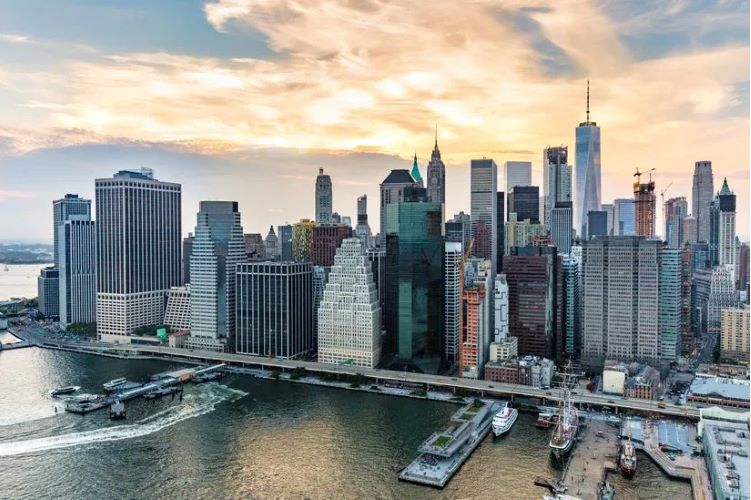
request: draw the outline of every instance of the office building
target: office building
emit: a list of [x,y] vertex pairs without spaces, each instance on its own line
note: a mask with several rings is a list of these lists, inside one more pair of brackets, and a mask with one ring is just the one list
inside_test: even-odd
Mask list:
[[557,247],[560,254],[568,254],[570,250],[573,238],[573,210],[571,202],[557,202],[557,205],[551,210],[548,223],[553,244]]
[[658,298],[659,316],[659,342],[660,358],[668,362],[677,361],[681,354],[682,348],[682,310],[683,306],[682,293],[682,271],[681,256],[678,249],[662,248],[659,254]]
[[506,179],[505,192],[509,193],[517,186],[530,186],[532,183],[532,166],[531,162],[525,161],[508,161],[504,163],[505,181]]
[[717,244],[718,264],[731,266],[735,268],[737,255],[736,244],[736,196],[730,190],[726,178],[725,178],[721,189],[717,197],[719,201],[719,206],[717,232]]
[[292,259],[296,262],[312,262],[312,257],[313,231],[316,225],[315,222],[308,219],[302,219],[292,225]]
[[490,259],[493,246],[491,241],[492,235],[490,230],[484,221],[480,221],[475,227],[472,243],[472,256],[484,259]]
[[607,231],[606,235],[610,236],[614,235],[615,226],[614,221],[614,214],[615,216],[614,208],[614,204],[601,204],[602,211],[606,212],[607,216]]
[[234,201],[200,201],[191,260],[190,290],[191,302],[191,336],[188,342],[190,347],[222,351],[233,346],[233,337],[235,330],[236,266],[246,261],[246,249],[238,204]]
[[167,300],[163,324],[168,326],[172,331],[190,331],[191,323],[190,285],[171,287],[167,294]]
[[508,209],[509,215],[515,212],[519,221],[529,220],[536,223],[542,222],[539,220],[540,206],[539,187],[535,186],[517,186],[508,194]]
[[589,100],[589,84],[588,82],[587,94],[586,121],[579,124],[575,133],[575,175],[574,210],[574,223],[578,234],[583,235],[588,234],[583,226],[586,222],[586,215],[591,211],[601,211],[601,170],[600,129],[595,122],[590,121]]
[[317,265],[313,265],[311,278],[312,286],[312,294],[313,306],[312,311],[313,319],[312,323],[313,335],[313,347],[314,351],[317,351],[318,343],[318,309],[320,304],[323,299],[326,284],[330,267],[326,267]]
[[561,325],[560,318],[562,311],[562,281],[557,274],[562,270],[554,247],[527,247],[514,247],[510,253],[504,256],[503,268],[508,286],[509,320],[509,335],[517,337],[519,355],[530,354],[552,358],[561,356],[563,343],[558,331]]
[[73,323],[94,323],[96,319],[96,231],[95,222],[90,220],[83,220],[69,219],[58,225],[58,241],[59,299],[59,315],[61,323],[67,326]]
[[367,205],[367,195],[364,194],[357,198],[357,224],[353,234],[362,241],[366,248],[373,246],[373,239],[370,226],[368,222]]
[[721,359],[738,361],[749,364],[749,336],[751,335],[749,321],[749,307],[741,308],[730,308],[721,310],[721,322],[720,348]]
[[711,161],[696,161],[694,169],[692,191],[692,214],[697,222],[697,242],[709,242],[710,228],[710,205],[712,202],[714,194],[714,189],[712,167]]
[[293,226],[289,224],[285,224],[277,227],[278,231],[278,235],[280,252],[280,260],[283,261],[288,262],[293,260],[293,245],[292,240],[293,230]]
[[183,238],[182,243],[182,284],[189,284],[190,280],[190,257],[192,253],[192,250],[194,239],[193,233],[188,233],[187,237]]
[[593,210],[587,214],[587,230],[586,239],[590,240],[598,236],[607,236],[608,228],[608,214],[603,210]]
[[46,318],[51,319],[55,319],[59,317],[59,270],[53,266],[42,269],[37,279],[38,291],[38,311]]
[[319,168],[319,173],[316,179],[315,198],[315,222],[318,224],[327,224],[332,223],[333,201],[332,183],[329,175],[325,174],[323,168]]
[[717,334],[721,332],[722,309],[735,308],[739,306],[738,296],[735,289],[734,274],[734,269],[730,266],[717,266],[712,270],[706,308],[706,332],[713,334]]
[[308,262],[266,262],[240,264],[237,268],[237,308],[236,331],[236,353],[287,359],[299,358],[313,353],[312,296],[312,265]]
[[463,247],[465,243],[465,238],[464,227],[461,222],[454,222],[450,220],[444,224],[445,232],[445,241],[448,242],[460,243]]
[[691,215],[689,215],[683,218],[682,223],[681,245],[694,244],[698,242],[698,232],[697,221],[695,217]]
[[[446,231],[446,241],[454,241],[461,242],[464,250],[466,251],[469,247],[470,242],[473,236],[472,231],[471,218],[469,214],[465,214],[463,211],[454,215],[450,222],[452,223],[451,228],[451,235],[449,235],[449,230],[447,226]],[[459,233],[460,227],[464,234],[460,237]]]
[[385,247],[386,233],[386,228],[387,206],[392,203],[400,203],[404,201],[404,191],[407,186],[415,185],[415,180],[407,170],[403,169],[396,169],[391,171],[380,185],[380,211],[379,244]]
[[95,180],[97,220],[97,329],[101,341],[128,342],[127,336],[136,328],[158,324],[163,320],[167,290],[181,283],[181,185],[157,180],[150,169],[143,168],[135,171],[123,170],[110,177]]
[[746,303],[749,299],[748,295],[749,283],[749,247],[748,243],[739,243],[737,245],[737,253],[735,271],[736,275],[735,277],[737,290],[745,291],[747,292]]
[[505,243],[504,256],[510,254],[513,247],[521,247],[529,245],[535,239],[539,237],[545,236],[546,232],[545,225],[538,223],[533,223],[529,220],[520,221],[516,219],[516,214],[511,213],[509,220],[505,225]]
[[445,354],[447,361],[451,364],[458,363],[459,347],[462,331],[462,292],[464,285],[464,248],[461,242],[451,241],[446,241],[444,256],[444,302]]
[[460,346],[459,375],[465,378],[479,379],[482,371],[482,338],[487,335],[487,329],[486,290],[484,286],[478,283],[465,286],[462,295],[462,332]]
[[635,235],[635,203],[633,199],[616,199],[614,202],[614,235],[625,236],[630,236]]
[[320,266],[329,267],[333,265],[336,252],[344,239],[352,237],[352,227],[342,224],[322,224],[313,228],[312,243],[312,261],[314,266]]
[[323,297],[318,309],[318,361],[322,363],[338,364],[344,363],[371,368],[375,368],[380,361],[381,341],[381,310],[372,271],[362,241],[357,238],[346,238],[335,254],[335,260],[328,277]]
[[375,247],[377,248],[368,248],[366,253],[369,261],[370,262],[374,280],[378,294],[379,302],[381,309],[381,324],[382,329],[385,328],[385,313],[386,271],[386,253],[385,248]]
[[59,268],[59,226],[69,220],[91,221],[91,200],[85,199],[80,197],[76,194],[66,194],[63,198],[53,201],[53,242],[54,266]]
[[655,190],[655,184],[651,179],[650,173],[650,180],[646,183],[642,183],[638,181],[633,184],[634,194],[635,220],[635,231],[637,236],[643,236],[651,238],[655,236],[656,199]]
[[267,260],[268,259],[274,260],[279,259],[280,255],[280,249],[279,240],[274,230],[273,225],[270,225],[269,230],[264,240],[264,247]]
[[437,142],[437,127],[435,142],[430,161],[427,167],[427,201],[432,202],[441,203],[445,205],[445,166],[441,158],[441,154]]
[[500,272],[502,264],[502,260],[505,249],[505,225],[506,221],[505,212],[505,199],[504,192],[496,192],[497,199],[496,208],[496,256],[498,269],[496,269],[496,273]]
[[567,156],[568,152],[566,146],[561,146],[557,147],[546,147],[543,154],[544,217],[540,220],[550,227],[551,221],[551,213],[558,203],[572,203],[571,191],[572,179],[572,171],[571,167],[568,163]]
[[443,261],[442,204],[425,201],[425,190],[421,188],[410,188],[404,202],[387,204],[386,249],[386,343],[384,348],[392,358],[391,366],[431,373],[437,373],[442,361],[445,344],[443,340]]
[[262,261],[267,259],[266,251],[263,236],[259,233],[248,233],[243,235],[244,245],[244,249],[247,261]]
[[683,354],[689,354],[693,349],[693,340],[694,334],[692,328],[691,315],[692,317],[692,277],[693,273],[692,264],[692,256],[690,247],[685,246],[680,249],[681,281],[681,345]]
[[575,359],[579,359],[580,345],[580,327],[581,305],[581,280],[580,275],[581,259],[580,255],[569,254],[562,257],[561,265],[562,265],[564,283],[563,288],[564,317],[562,329],[564,351],[566,355]]
[[582,342],[582,363],[589,367],[600,367],[606,358],[620,360],[657,360],[660,354],[659,307],[659,262],[662,242],[641,237],[622,236],[598,238],[584,242],[583,263],[582,313],[581,320]]
[[681,247],[684,240],[683,230],[684,228],[684,220],[688,215],[688,204],[685,197],[675,197],[667,200],[664,204],[664,218],[665,228],[663,236],[669,247],[677,249]]
[[483,222],[488,231],[490,240],[490,255],[482,257],[491,259],[491,274],[495,275],[497,268],[497,239],[496,235],[497,227],[497,164],[491,159],[471,160],[470,168],[471,208],[471,215],[472,235],[476,236],[478,223]]

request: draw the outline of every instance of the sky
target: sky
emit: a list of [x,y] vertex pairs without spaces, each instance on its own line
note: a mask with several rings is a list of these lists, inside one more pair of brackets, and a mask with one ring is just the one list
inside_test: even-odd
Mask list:
[[[655,168],[653,179],[665,199],[684,195],[690,202],[693,167],[697,160],[712,160],[716,191],[725,176],[738,198],[737,233],[749,240],[749,1],[725,0],[622,1],[618,0],[469,0],[465,2],[412,0],[132,0],[125,2],[110,0],[4,0],[0,24],[0,241],[45,242],[52,241],[52,200],[72,192],[93,199],[95,178],[106,177],[123,168],[151,167],[158,179],[183,184],[183,233],[193,230],[199,200],[238,200],[245,231],[266,233],[269,226],[314,217],[314,183],[319,167],[332,176],[334,211],[356,218],[356,197],[368,194],[370,227],[378,232],[378,185],[393,168],[409,168],[416,152],[424,176],[438,125],[438,143],[447,169],[447,215],[469,209],[469,160],[475,158],[533,161],[533,183],[542,184],[542,150],[548,145],[568,145],[572,164],[575,127],[585,119],[586,81],[591,85],[591,117],[602,129],[602,203],[632,195],[633,171]],[[661,208],[656,231],[662,234]],[[499,167],[499,186],[505,184]]]

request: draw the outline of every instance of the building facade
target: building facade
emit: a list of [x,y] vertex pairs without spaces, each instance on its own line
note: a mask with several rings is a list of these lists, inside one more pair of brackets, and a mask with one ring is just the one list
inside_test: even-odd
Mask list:
[[573,239],[573,210],[571,202],[558,202],[556,206],[550,211],[550,217],[548,223],[552,239],[560,254],[569,254]]
[[516,186],[508,195],[508,205],[507,209],[509,214],[515,213],[518,220],[522,221],[527,220],[537,223],[541,222],[539,218],[540,210],[540,198],[538,186]]
[[601,170],[600,127],[594,122],[589,120],[589,85],[587,91],[587,119],[576,128],[575,135],[575,181],[574,204],[574,224],[579,235],[587,234],[585,226],[586,222],[586,214],[592,211],[599,211],[601,207]]
[[651,179],[646,183],[635,182],[633,186],[634,190],[635,216],[635,232],[636,236],[655,237],[656,205],[655,184]]
[[368,222],[367,203],[367,195],[364,194],[357,198],[357,224],[354,231],[354,235],[362,240],[366,248],[373,246],[373,236]]
[[749,307],[741,308],[730,308],[721,310],[721,334],[720,338],[721,358],[738,361],[749,364],[749,341],[751,333],[749,326]]
[[181,284],[181,185],[157,180],[149,168],[136,171],[123,170],[108,178],[96,179],[95,184],[97,219],[97,305],[97,329],[101,341],[128,342],[127,336],[136,328],[158,324],[163,320],[167,290]]
[[327,224],[332,222],[333,202],[333,197],[332,184],[330,176],[324,173],[323,168],[319,168],[319,173],[316,179],[315,198],[315,222],[318,224]]
[[396,169],[391,171],[380,185],[380,211],[379,242],[381,246],[385,246],[386,234],[387,206],[393,203],[400,203],[404,201],[404,190],[409,186],[415,185],[416,181],[406,169]]
[[664,221],[665,225],[664,236],[664,240],[668,243],[668,247],[677,249],[681,247],[684,240],[683,227],[684,229],[684,220],[688,215],[688,204],[685,197],[669,198],[664,204]]
[[313,228],[312,243],[312,261],[314,265],[328,267],[334,265],[334,260],[337,250],[344,239],[352,237],[352,227],[342,224],[320,224]]
[[517,186],[530,186],[532,183],[532,163],[527,161],[506,161],[503,168],[505,175],[505,179],[506,183],[505,188],[505,193],[509,193]]
[[53,201],[53,241],[54,267],[59,266],[59,226],[69,220],[91,221],[91,200],[85,199],[80,197],[76,194],[66,194],[63,198]]
[[714,194],[712,165],[711,161],[696,161],[694,171],[692,189],[692,214],[697,222],[697,242],[709,242],[710,228],[710,207]]
[[448,362],[453,364],[459,362],[459,344],[462,332],[462,292],[464,284],[464,250],[461,242],[447,241],[445,245],[444,260],[444,303],[445,355]]
[[59,317],[59,307],[60,303],[59,294],[59,270],[53,266],[42,269],[37,279],[38,291],[38,309],[41,314],[47,318],[54,319]]
[[291,236],[292,258],[295,262],[312,262],[313,232],[316,225],[315,222],[308,219],[301,219],[292,226]]
[[681,255],[678,249],[662,248],[659,254],[659,272],[658,291],[659,313],[659,341],[660,359],[667,361],[677,361],[682,351],[682,309],[683,305],[682,294],[682,270]]
[[472,235],[476,234],[478,223],[483,222],[488,230],[490,241],[490,254],[487,258],[491,260],[492,275],[497,271],[497,239],[496,235],[497,227],[497,166],[493,159],[480,159],[472,160],[470,165],[471,215]]
[[58,240],[59,298],[60,302],[59,309],[60,321],[66,326],[73,323],[92,323],[96,321],[96,227],[94,221],[86,220],[69,220],[58,225]]
[[246,250],[238,203],[234,201],[200,201],[190,265],[191,269],[190,289],[191,309],[191,347],[223,350],[227,347],[232,347],[235,330],[236,273],[237,265],[246,262]]
[[724,265],[731,266],[735,269],[737,253],[736,246],[736,196],[730,190],[725,177],[721,190],[718,194],[719,205],[717,236],[717,245],[718,265]]
[[310,263],[275,262],[241,263],[237,268],[236,353],[287,359],[301,358],[313,352],[312,297],[312,267]]
[[635,205],[633,199],[616,199],[614,202],[614,228],[613,235],[630,236],[635,235]]
[[167,294],[167,303],[163,323],[175,331],[184,331],[189,332],[191,328],[191,323],[190,285],[171,287]]
[[568,149],[566,146],[546,147],[543,154],[543,176],[544,202],[544,217],[542,222],[552,229],[551,224],[551,213],[558,203],[562,203],[571,204],[572,200],[571,185],[572,187],[572,169],[568,162]]
[[445,205],[445,166],[441,158],[441,154],[437,142],[437,129],[434,147],[431,154],[431,158],[427,168],[427,198],[429,202],[433,202],[440,203]]
[[328,277],[323,298],[318,309],[318,362],[333,364],[345,363],[373,368],[379,364],[381,348],[381,309],[371,267],[361,240],[357,238],[346,238],[336,252],[335,260]]

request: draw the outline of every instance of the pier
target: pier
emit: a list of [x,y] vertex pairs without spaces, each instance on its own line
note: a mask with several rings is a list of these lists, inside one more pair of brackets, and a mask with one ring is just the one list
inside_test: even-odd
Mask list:
[[579,433],[577,442],[565,466],[558,487],[566,494],[584,500],[599,500],[599,484],[605,481],[608,472],[617,470],[617,460],[620,444],[620,440],[615,429],[604,421],[589,419]]
[[400,472],[399,479],[406,481],[442,489],[489,433],[494,415],[502,408],[498,402],[480,402],[476,401],[459,409],[451,418],[452,425],[445,431],[432,434],[420,447],[418,457]]
[[127,381],[120,390],[114,390],[110,395],[99,395],[82,400],[74,398],[67,400],[65,404],[65,411],[82,415],[108,407],[117,401],[124,402],[141,396],[153,398],[176,394],[183,389],[174,390],[175,385],[181,387],[184,382],[191,381],[193,377],[210,373],[223,368],[225,364],[219,364],[201,369],[187,368],[154,375],[151,382],[144,384],[139,384]]

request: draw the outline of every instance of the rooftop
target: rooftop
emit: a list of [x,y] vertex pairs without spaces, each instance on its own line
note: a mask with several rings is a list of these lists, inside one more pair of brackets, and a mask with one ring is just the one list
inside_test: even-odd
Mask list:
[[408,170],[404,169],[393,169],[389,174],[384,180],[381,184],[408,184],[415,183],[415,179],[411,176]]
[[750,397],[749,392],[749,382],[744,380],[716,377],[696,377],[693,381],[689,390],[689,394],[708,397],[712,396],[732,400],[749,401]]
[[748,498],[750,490],[749,485],[749,433],[744,424],[738,424],[722,422],[708,422],[704,432],[705,452],[707,460],[710,464],[710,471],[715,492],[722,490],[724,498]]

